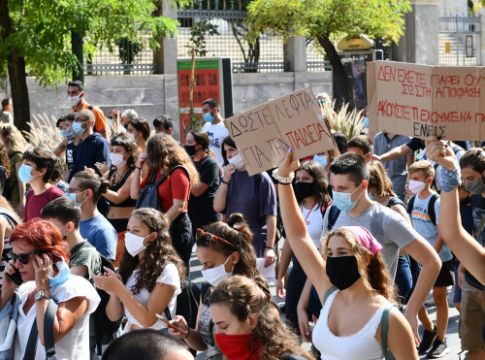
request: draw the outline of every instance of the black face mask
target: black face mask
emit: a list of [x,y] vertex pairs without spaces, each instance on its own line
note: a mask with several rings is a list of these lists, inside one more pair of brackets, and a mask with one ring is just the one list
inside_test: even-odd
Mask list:
[[299,201],[303,200],[303,199],[312,195],[313,195],[314,191],[314,183],[298,182],[297,181],[294,185],[294,189],[295,195]]
[[353,285],[361,276],[358,270],[357,260],[355,256],[348,256],[332,257],[328,256],[326,264],[326,273],[330,280],[332,284],[340,290],[343,290]]
[[188,155],[191,156],[196,155],[194,154],[198,151],[195,149],[195,145],[184,145],[184,147]]

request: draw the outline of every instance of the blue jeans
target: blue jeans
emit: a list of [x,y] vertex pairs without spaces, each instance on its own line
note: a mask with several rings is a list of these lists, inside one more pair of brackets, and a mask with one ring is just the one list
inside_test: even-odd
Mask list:
[[397,289],[399,300],[402,304],[406,304],[410,295],[411,291],[413,287],[413,278],[411,272],[409,260],[407,256],[400,256],[398,260],[397,272],[396,273],[395,282]]

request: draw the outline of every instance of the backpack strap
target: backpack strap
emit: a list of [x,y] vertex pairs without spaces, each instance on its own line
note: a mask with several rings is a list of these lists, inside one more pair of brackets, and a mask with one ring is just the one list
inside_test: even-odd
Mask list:
[[329,213],[327,227],[328,231],[331,231],[337,220],[340,213],[340,209],[339,209],[335,206],[333,205],[328,209]]
[[409,200],[407,206],[407,211],[410,215],[412,214],[412,210],[413,208],[416,195],[413,195]]
[[325,303],[329,296],[337,290],[337,288],[333,286],[327,290],[324,295],[322,305]]
[[58,306],[54,301],[55,300],[50,299],[48,305],[45,315],[44,322],[44,339],[46,354],[46,359],[55,359],[55,352],[54,329],[54,323]]
[[428,215],[429,215],[432,222],[435,226],[437,225],[436,221],[435,204],[438,199],[439,199],[439,195],[435,193],[434,192],[430,199],[428,205]]
[[[184,170],[188,178],[190,179],[190,176],[187,169],[182,165],[176,165],[170,169],[168,173],[162,176],[161,177],[156,184],[157,189],[171,174],[175,171],[175,170],[180,168]],[[153,173],[155,174],[154,178],[154,180],[156,176],[156,172]]]
[[31,329],[26,347],[24,354],[23,360],[35,360],[37,342],[38,338],[38,332],[36,319],[35,318]]
[[393,360],[395,359],[388,347],[388,340],[389,320],[389,316],[390,310],[394,307],[391,305],[384,309],[381,320],[381,345],[384,357],[385,360]]

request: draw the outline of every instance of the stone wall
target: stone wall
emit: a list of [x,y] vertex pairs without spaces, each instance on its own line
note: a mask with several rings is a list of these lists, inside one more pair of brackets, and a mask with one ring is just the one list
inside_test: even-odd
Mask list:
[[[176,75],[168,74],[164,75],[134,76],[85,76],[86,100],[106,111],[115,108],[124,109],[133,108],[143,117],[151,121],[160,114],[167,113],[175,119],[177,136],[178,136],[178,109],[177,80]],[[332,93],[332,77],[330,72],[316,73],[298,72],[296,73],[269,73],[233,74],[233,94],[234,112],[240,112],[270,100],[307,86],[311,86],[315,94],[322,92]],[[56,88],[44,88],[39,86],[33,78],[29,78],[28,83],[30,98],[31,114],[45,113],[56,118],[69,112],[65,86],[60,86]]]

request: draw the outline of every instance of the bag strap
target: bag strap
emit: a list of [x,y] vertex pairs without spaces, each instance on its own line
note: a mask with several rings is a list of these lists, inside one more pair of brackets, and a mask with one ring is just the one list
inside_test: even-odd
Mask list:
[[337,220],[340,213],[340,209],[339,209],[334,205],[333,205],[328,209],[329,213],[328,219],[327,226],[328,231],[331,231]]
[[393,306],[392,305],[387,307],[386,307],[383,312],[381,320],[381,345],[384,357],[385,360],[394,360],[394,357],[389,349],[388,344],[388,340],[389,318],[389,313]]
[[337,288],[333,286],[327,290],[324,295],[322,305],[325,303],[329,296],[337,290]]
[[46,352],[46,359],[55,359],[55,352],[54,329],[54,323],[58,306],[52,299],[50,299],[48,305],[45,315],[44,322],[44,340]]
[[412,214],[412,210],[413,208],[416,195],[413,195],[409,200],[407,206],[407,211],[410,215]]
[[434,226],[437,226],[435,208],[435,204],[438,199],[439,199],[439,195],[435,193],[434,192],[428,204],[428,213],[432,222]]
[[476,232],[475,233],[475,238],[478,240],[482,231],[483,231],[485,224],[485,214],[482,218],[480,223],[478,227]]
[[30,332],[30,333],[26,347],[24,354],[23,360],[35,360],[37,342],[38,338],[38,332],[36,319],[35,318]]

